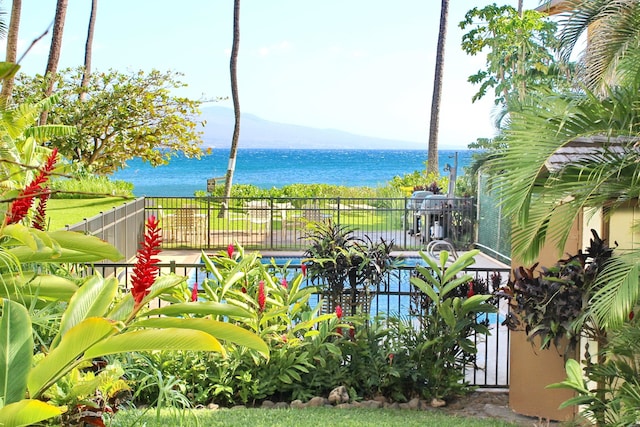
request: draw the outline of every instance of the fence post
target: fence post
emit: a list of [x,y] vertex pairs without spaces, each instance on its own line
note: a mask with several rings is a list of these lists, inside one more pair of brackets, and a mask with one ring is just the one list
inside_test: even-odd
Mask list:
[[337,198],[337,224],[340,225],[340,221],[341,203],[341,199],[339,195]]
[[170,266],[170,273],[175,274],[176,272],[176,261],[174,260],[172,260],[169,262]]

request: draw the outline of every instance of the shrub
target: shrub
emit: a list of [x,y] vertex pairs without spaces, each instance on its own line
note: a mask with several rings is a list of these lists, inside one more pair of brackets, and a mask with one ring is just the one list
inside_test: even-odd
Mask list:
[[52,198],[65,199],[74,199],[91,198],[113,196],[133,197],[133,184],[122,180],[112,181],[108,177],[100,176],[88,176],[76,179],[56,179],[51,181]]

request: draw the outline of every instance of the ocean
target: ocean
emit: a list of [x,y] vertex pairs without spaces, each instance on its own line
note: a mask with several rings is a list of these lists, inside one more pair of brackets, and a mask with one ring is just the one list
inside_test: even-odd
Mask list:
[[[262,188],[270,188],[299,183],[318,183],[351,186],[363,186],[374,187],[383,186],[395,176],[425,170],[426,150],[366,150],[272,149],[238,149],[233,184],[252,184]],[[113,174],[113,179],[133,182],[135,196],[169,196],[184,197],[193,196],[197,190],[206,191],[207,178],[224,177],[227,169],[229,149],[214,149],[210,155],[202,155],[201,159],[190,159],[183,157],[173,158],[169,164],[154,168],[139,159],[131,160],[126,168]],[[453,167],[457,153],[457,176],[463,175],[463,168],[471,163],[471,150],[439,150],[439,164],[442,175],[450,173],[444,170],[447,164]]]

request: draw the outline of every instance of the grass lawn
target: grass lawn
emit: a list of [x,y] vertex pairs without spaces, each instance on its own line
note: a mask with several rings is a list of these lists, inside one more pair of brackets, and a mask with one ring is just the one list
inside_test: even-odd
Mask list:
[[504,427],[517,425],[493,419],[476,419],[451,416],[433,411],[417,411],[382,409],[366,409],[306,408],[302,409],[235,409],[179,411],[164,409],[159,420],[153,408],[144,414],[139,410],[129,410],[119,411],[107,426],[120,427],[135,425],[143,425],[147,427],[185,426],[266,427],[307,427],[330,426],[353,427],[365,426],[388,427],[422,427],[427,426],[450,427]]
[[132,199],[124,199],[120,197],[109,197],[105,198],[85,199],[50,199],[47,203],[47,217],[49,222],[48,229],[53,230],[62,229],[67,225],[71,225],[79,222],[86,218],[90,218],[98,214],[109,210],[125,203]]

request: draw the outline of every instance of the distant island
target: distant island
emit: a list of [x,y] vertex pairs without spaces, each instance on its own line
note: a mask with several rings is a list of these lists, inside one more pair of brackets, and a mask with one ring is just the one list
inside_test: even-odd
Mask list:
[[[289,149],[299,148],[318,149],[387,149],[426,150],[426,143],[369,137],[331,129],[322,129],[274,122],[262,119],[252,114],[242,113],[241,120],[240,148],[266,148]],[[201,119],[207,123],[204,128],[203,141],[203,147],[229,148],[233,134],[234,120],[233,110],[227,107],[213,106],[202,107]]]

